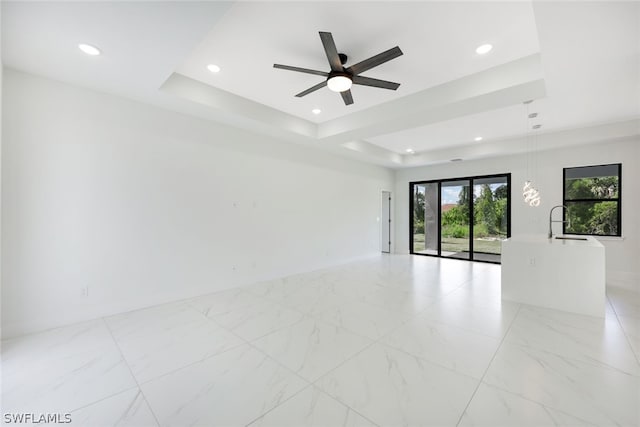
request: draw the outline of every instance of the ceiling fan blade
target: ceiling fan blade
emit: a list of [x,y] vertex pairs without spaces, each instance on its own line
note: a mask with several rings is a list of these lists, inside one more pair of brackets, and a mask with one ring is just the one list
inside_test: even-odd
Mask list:
[[328,60],[332,71],[342,72],[343,68],[334,40],[330,32],[319,32],[322,43]]
[[341,92],[341,95],[345,104],[346,105],[350,105],[354,103],[353,98],[350,90],[346,90],[348,91]]
[[303,68],[284,65],[278,64],[274,64],[273,67],[278,69],[282,69],[286,70],[299,72],[327,77],[330,74],[326,72],[309,69]]
[[295,95],[297,97],[302,97],[307,95],[326,86],[327,85],[327,81],[326,80],[306,90]]
[[397,90],[400,84],[398,83],[387,81],[357,75],[352,78],[353,84],[363,85],[368,86],[387,89],[393,90]]
[[346,69],[346,71],[355,75],[359,74],[370,69],[403,55],[403,53],[398,46],[390,49],[358,63]]

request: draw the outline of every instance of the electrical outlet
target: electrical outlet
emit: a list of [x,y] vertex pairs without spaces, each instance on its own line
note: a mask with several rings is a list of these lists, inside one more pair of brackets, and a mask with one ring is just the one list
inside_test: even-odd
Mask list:
[[80,294],[80,296],[84,297],[88,297],[89,293],[89,289],[88,285],[84,285],[86,286],[81,287]]
[[534,257],[530,257],[532,258],[529,258],[529,265],[531,266],[535,266],[536,264],[536,259]]

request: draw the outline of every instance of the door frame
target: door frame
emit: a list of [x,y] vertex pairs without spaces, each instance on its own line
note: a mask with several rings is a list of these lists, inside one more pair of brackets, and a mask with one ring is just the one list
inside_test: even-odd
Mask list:
[[[392,202],[393,198],[391,190],[381,190],[380,207],[380,242],[381,246],[380,249],[382,253],[392,253],[392,210]],[[388,209],[388,219],[387,223],[388,231],[388,239],[389,237],[388,246],[388,252],[383,250],[384,248],[382,240],[384,235],[383,231],[384,223],[384,205],[385,193],[388,193],[389,204]]]

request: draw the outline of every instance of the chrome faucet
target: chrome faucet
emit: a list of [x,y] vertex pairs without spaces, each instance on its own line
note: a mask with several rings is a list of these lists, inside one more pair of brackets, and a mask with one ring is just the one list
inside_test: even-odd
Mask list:
[[[569,224],[568,226],[570,227],[570,222],[568,219],[564,221],[564,213],[568,208],[564,205],[557,205],[553,207],[552,207],[550,211],[549,218],[549,228],[548,237],[550,240],[553,236],[552,229],[552,223],[556,222],[565,223]],[[561,220],[554,220],[553,221],[552,216],[554,209],[559,208],[559,207],[564,209],[563,212],[563,219]]]

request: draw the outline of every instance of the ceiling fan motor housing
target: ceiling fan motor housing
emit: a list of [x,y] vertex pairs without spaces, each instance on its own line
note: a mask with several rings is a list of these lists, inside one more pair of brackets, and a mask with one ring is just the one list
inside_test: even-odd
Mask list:
[[327,80],[331,79],[331,78],[339,76],[343,76],[349,78],[349,79],[353,79],[353,74],[345,70],[346,71],[339,72],[341,71],[331,71],[327,77]]

